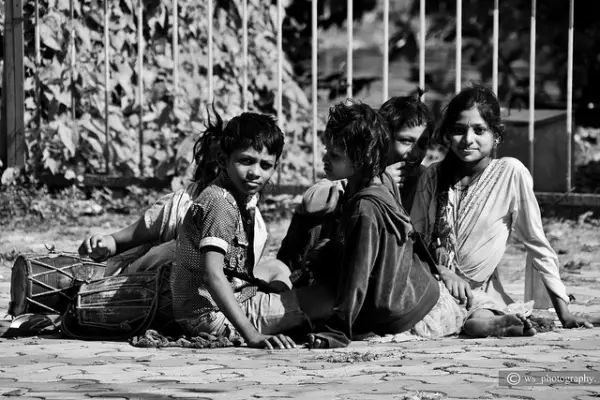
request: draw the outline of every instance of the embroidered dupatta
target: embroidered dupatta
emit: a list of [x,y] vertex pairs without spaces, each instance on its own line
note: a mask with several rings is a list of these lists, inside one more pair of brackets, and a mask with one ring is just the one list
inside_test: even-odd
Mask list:
[[545,237],[539,207],[535,198],[531,175],[523,164],[514,158],[502,158],[491,162],[461,200],[454,184],[447,185],[445,191],[440,183],[444,173],[450,171],[451,165],[440,163],[430,166],[419,182],[415,202],[411,215],[415,229],[425,237],[437,262],[456,271],[475,288],[487,284],[496,274],[496,270],[506,250],[509,236],[514,235],[527,249],[525,301],[530,300],[532,288],[544,286],[568,302],[568,297],[558,272],[558,258]]
[[464,277],[472,281],[471,283],[483,283],[492,275],[496,267],[489,262],[484,270],[479,266],[463,262],[458,255],[462,255],[465,247],[484,210],[483,203],[487,200],[504,169],[503,165],[493,160],[482,172],[476,181],[464,192],[458,189],[456,185],[450,185],[442,180],[447,179],[446,174],[438,174],[438,188],[448,187],[446,190],[438,190],[437,197],[437,204],[435,221],[430,243],[430,249],[438,264],[452,270],[456,270]]

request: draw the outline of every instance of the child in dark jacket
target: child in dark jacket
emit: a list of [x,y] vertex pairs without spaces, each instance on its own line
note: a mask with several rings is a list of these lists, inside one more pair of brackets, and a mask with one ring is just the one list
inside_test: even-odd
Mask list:
[[[323,331],[309,335],[309,346],[319,348],[347,346],[355,334],[370,332],[381,334],[393,334],[409,331],[428,337],[457,333],[461,328],[463,317],[460,308],[446,290],[441,297],[440,287],[422,253],[417,252],[413,240],[413,231],[408,214],[399,200],[398,186],[385,171],[389,146],[389,135],[386,124],[382,117],[367,105],[359,103],[341,104],[332,107],[325,132],[326,152],[324,159],[325,171],[329,180],[347,179],[347,183],[339,207],[340,216],[336,234],[332,236],[334,258],[341,261],[335,274],[337,279],[334,315],[326,320]],[[444,329],[439,329],[440,313],[449,315],[451,320],[443,320]]]
[[[419,88],[417,96],[395,96],[384,102],[378,111],[386,123],[390,137],[389,149],[386,169],[399,189],[398,194],[404,208],[410,213],[418,181],[425,168],[422,164],[434,126],[433,116],[421,98],[423,92]],[[307,252],[321,239],[330,237],[338,209],[338,201],[345,191],[346,180],[332,180],[325,178],[315,184],[306,191],[300,204],[295,211],[289,228],[278,253],[277,258],[286,264],[292,270],[302,269],[306,260]]]

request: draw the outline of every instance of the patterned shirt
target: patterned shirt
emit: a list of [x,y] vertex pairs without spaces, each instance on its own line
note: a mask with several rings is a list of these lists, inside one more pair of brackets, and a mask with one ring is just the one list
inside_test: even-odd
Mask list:
[[224,262],[224,271],[239,304],[257,294],[257,288],[249,283],[253,278],[254,253],[252,244],[253,234],[255,202],[250,198],[236,198],[230,188],[231,184],[224,176],[220,176],[203,191],[190,207],[181,225],[177,239],[177,260],[171,272],[171,286],[175,319],[192,318],[204,313],[218,310],[218,307],[212,298],[203,279],[205,268],[202,248],[209,246],[219,248],[225,253]]

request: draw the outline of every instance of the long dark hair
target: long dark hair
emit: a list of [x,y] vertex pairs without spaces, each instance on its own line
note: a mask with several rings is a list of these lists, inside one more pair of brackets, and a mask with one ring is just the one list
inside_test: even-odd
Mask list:
[[[500,105],[496,96],[492,90],[480,85],[474,85],[464,89],[451,100],[445,110],[441,124],[435,135],[436,141],[449,149],[450,145],[448,138],[462,112],[476,107],[489,129],[498,140],[502,140],[504,133],[504,127],[501,122]],[[439,166],[437,181],[438,186],[436,197],[437,202],[436,211],[436,216],[429,244],[429,249],[434,256],[437,264],[445,265],[449,262],[451,253],[456,251],[456,236],[447,217],[447,207],[449,203],[449,189],[454,183],[455,173],[461,161],[450,148],[446,156]]]
[[447,137],[456,122],[459,118],[461,113],[474,107],[478,110],[481,116],[494,136],[500,140],[504,137],[505,128],[501,121],[501,117],[500,104],[494,92],[490,89],[482,85],[475,84],[464,89],[452,98],[445,110],[439,129],[435,132],[435,139],[441,144],[448,147],[448,141]]
[[214,122],[209,109],[209,115],[204,133],[196,142],[194,146],[194,157],[196,164],[196,169],[194,173],[194,181],[203,186],[207,185],[218,176],[222,168],[222,157],[228,158],[236,149],[253,148],[258,151],[264,148],[278,160],[282,154],[284,143],[284,134],[278,126],[275,119],[269,115],[247,112],[241,114],[233,118],[226,124],[213,106]]
[[436,141],[448,149],[447,155],[442,162],[439,178],[440,188],[446,191],[451,184],[452,174],[456,169],[456,167],[460,162],[459,158],[448,148],[450,147],[448,137],[460,115],[464,111],[475,107],[478,111],[492,133],[499,141],[503,140],[505,132],[505,128],[501,120],[501,113],[500,104],[496,95],[491,89],[482,85],[474,84],[466,88],[453,97],[444,111],[442,121],[434,136]]

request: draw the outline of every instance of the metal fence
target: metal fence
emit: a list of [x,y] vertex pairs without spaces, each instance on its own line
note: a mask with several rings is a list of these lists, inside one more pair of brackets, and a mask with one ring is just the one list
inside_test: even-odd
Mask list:
[[[19,166],[24,164],[25,145],[23,113],[23,37],[22,0],[5,0],[5,57],[3,83],[5,104],[2,121],[3,129],[1,147],[5,148],[4,162],[8,166]],[[568,137],[566,184],[567,192],[572,190],[571,143],[573,123],[573,66],[574,0],[569,0],[568,56],[566,123],[565,127]],[[531,0],[529,84],[529,124],[528,129],[529,167],[533,176],[534,154],[535,102],[536,12],[536,0]],[[318,0],[312,0],[312,90],[313,179],[315,180],[318,150],[317,129],[318,27]],[[282,99],[283,95],[282,70],[284,54],[282,32],[284,12],[282,0],[277,0],[277,91],[275,99],[278,120],[282,121]],[[110,141],[108,121],[109,85],[110,78],[109,57],[109,27],[110,13],[108,1],[104,1],[105,116],[106,147]],[[242,0],[242,34],[243,82],[242,99],[243,109],[248,110],[248,0]],[[390,0],[383,0],[383,27],[384,33],[382,82],[383,86],[382,102],[389,97],[389,30]],[[353,0],[347,0],[347,52],[346,69],[347,97],[353,97]],[[456,44],[455,89],[457,93],[461,88],[462,46],[462,0],[456,0]],[[493,40],[492,89],[498,93],[498,55],[500,22],[499,0],[494,0],[493,17]],[[419,17],[420,23],[419,46],[419,87],[425,87],[425,72],[426,0],[420,0]],[[209,94],[205,101],[209,104],[213,101],[213,21],[208,24],[208,72]],[[138,36],[138,75],[142,76],[144,69],[143,58],[144,42],[141,23],[143,19],[143,1],[139,0],[137,4]],[[38,0],[35,0],[35,40],[36,62],[40,62],[40,40]],[[177,0],[172,0],[174,33],[178,30]],[[174,55],[174,63],[178,66],[178,34],[172,36]],[[143,104],[144,89],[143,80],[139,78],[137,90],[138,101]],[[178,69],[174,67],[173,74],[175,100],[178,92]],[[140,164],[142,160],[143,127],[141,123],[139,129],[140,151]],[[214,13],[214,0],[206,0],[208,5],[208,15],[212,17]],[[71,0],[71,18],[73,18],[73,0]],[[74,56],[76,51],[74,41],[72,50]]]

